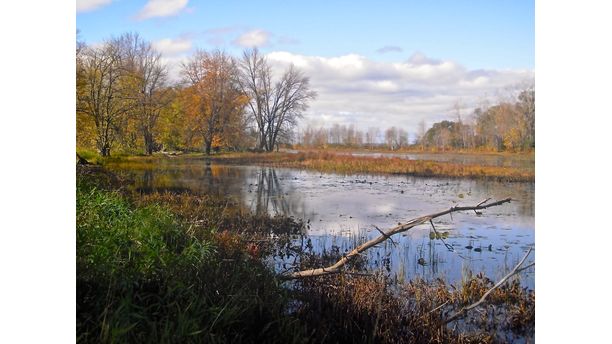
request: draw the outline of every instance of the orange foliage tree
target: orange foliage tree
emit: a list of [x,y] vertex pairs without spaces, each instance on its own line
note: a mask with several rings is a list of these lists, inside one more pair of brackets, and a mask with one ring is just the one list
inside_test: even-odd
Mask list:
[[231,134],[237,123],[241,122],[243,118],[244,108],[248,100],[238,87],[236,65],[232,57],[218,50],[210,52],[200,50],[196,52],[192,58],[184,64],[182,70],[187,85],[182,91],[182,101],[184,108],[186,124],[202,137],[206,154],[210,154],[216,137],[224,137]]

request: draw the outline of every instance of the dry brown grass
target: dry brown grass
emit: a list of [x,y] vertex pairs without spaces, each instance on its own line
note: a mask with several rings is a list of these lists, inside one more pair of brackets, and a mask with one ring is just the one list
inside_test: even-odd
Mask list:
[[313,333],[333,342],[347,337],[360,342],[403,343],[480,343],[511,342],[519,338],[528,341],[534,337],[535,311],[535,293],[523,290],[518,283],[511,283],[495,291],[495,298],[482,307],[469,313],[466,317],[455,324],[444,325],[443,320],[465,305],[478,298],[493,284],[481,274],[469,280],[466,285],[458,289],[454,289],[442,280],[432,283],[417,279],[405,284],[398,286],[381,276],[359,277],[347,275],[335,275],[313,280],[301,280],[300,293],[301,303],[297,314],[306,324],[318,330]]
[[456,177],[478,179],[488,179],[504,181],[532,181],[536,178],[534,172],[517,168],[462,164],[424,160],[410,160],[398,158],[376,157],[360,157],[316,151],[317,152],[301,152],[296,154],[288,153],[237,153],[218,156],[213,159],[229,163],[255,163],[283,167],[289,167],[309,169],[321,172],[327,172],[343,174],[375,173],[384,174],[398,174],[428,177]]

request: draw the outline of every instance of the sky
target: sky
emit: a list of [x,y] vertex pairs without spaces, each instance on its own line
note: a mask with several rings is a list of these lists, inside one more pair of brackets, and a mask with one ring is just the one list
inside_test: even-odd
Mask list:
[[180,65],[197,49],[221,49],[238,57],[243,49],[257,46],[267,57],[277,75],[290,64],[297,66],[310,78],[312,88],[319,94],[306,112],[302,125],[329,126],[336,124],[354,124],[359,128],[378,127],[383,130],[390,126],[402,127],[414,136],[421,119],[430,125],[437,121],[456,118],[456,103],[463,118],[468,119],[473,108],[485,103],[493,103],[511,92],[534,82],[535,36],[534,1],[357,1],[265,1],[127,0],[76,0],[78,38],[91,45],[126,32],[137,32],[161,52],[173,81],[180,80]]

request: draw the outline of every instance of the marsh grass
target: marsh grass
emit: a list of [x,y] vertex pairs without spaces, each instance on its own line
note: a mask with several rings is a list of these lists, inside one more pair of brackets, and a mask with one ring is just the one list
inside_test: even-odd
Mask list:
[[257,163],[281,167],[288,167],[309,169],[321,172],[327,172],[345,174],[375,173],[382,174],[397,174],[427,177],[454,177],[478,179],[487,179],[503,181],[533,181],[535,177],[534,172],[517,168],[462,164],[424,160],[411,160],[394,157],[360,157],[317,151],[316,152],[284,153],[238,153],[216,156],[211,158],[228,163]]
[[354,342],[371,343],[479,343],[512,342],[517,339],[527,340],[534,337],[535,308],[535,295],[521,288],[519,283],[512,283],[496,290],[494,297],[487,305],[468,314],[465,318],[450,326],[443,325],[443,320],[462,307],[477,300],[494,282],[479,274],[466,284],[457,288],[440,279],[432,282],[417,278],[397,286],[383,275],[355,276],[343,274],[314,280],[304,280],[299,283],[299,298],[301,302],[296,314],[308,329],[316,328],[312,335],[315,342],[329,340],[333,342],[340,338],[351,338]]

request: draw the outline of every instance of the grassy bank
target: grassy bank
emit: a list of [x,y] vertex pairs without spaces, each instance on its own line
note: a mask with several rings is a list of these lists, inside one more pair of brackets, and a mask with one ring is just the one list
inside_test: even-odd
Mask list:
[[346,174],[373,173],[390,174],[398,174],[428,177],[441,177],[483,179],[506,181],[535,181],[535,173],[517,168],[462,164],[424,160],[410,160],[398,158],[376,157],[359,157],[347,155],[342,155],[318,151],[313,152],[287,153],[236,153],[214,156],[213,159],[227,163],[238,163],[243,164],[250,163],[263,164],[281,167],[304,168],[324,172]]
[[287,302],[287,293],[277,282],[264,264],[245,248],[239,235],[224,231],[199,230],[164,206],[158,204],[136,205],[117,191],[104,190],[80,177],[77,192],[77,342],[186,342],[298,342],[305,338],[294,318],[282,316]]

